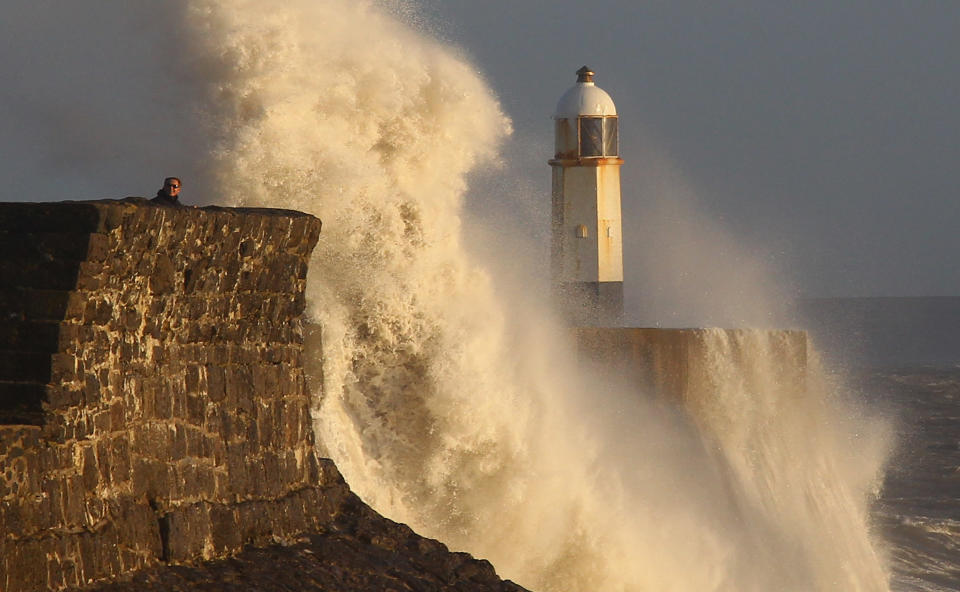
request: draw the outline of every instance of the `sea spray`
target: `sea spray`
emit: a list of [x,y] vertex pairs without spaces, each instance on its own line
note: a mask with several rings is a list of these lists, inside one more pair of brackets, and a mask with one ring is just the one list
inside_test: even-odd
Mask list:
[[793,333],[782,331],[730,330],[711,329],[698,331],[697,347],[689,354],[695,359],[683,403],[726,472],[741,515],[749,529],[765,535],[759,542],[767,553],[779,547],[781,556],[791,558],[781,566],[784,573],[801,572],[791,577],[810,580],[815,590],[883,590],[889,577],[870,539],[868,500],[876,495],[888,449],[888,426],[883,422],[864,419],[852,402],[839,400],[833,394],[841,388],[827,380],[815,351]]
[[[292,0],[281,4],[205,0],[189,2],[190,49],[196,74],[208,90],[208,130],[217,143],[212,163],[224,199],[231,204],[297,208],[316,214],[325,222],[309,276],[309,315],[322,330],[322,350],[309,353],[323,363],[312,386],[318,395],[316,426],[321,453],[333,457],[353,489],[378,510],[448,544],[494,561],[500,573],[536,590],[727,591],[885,590],[883,569],[874,554],[864,520],[869,478],[879,459],[867,454],[860,460],[872,470],[850,472],[836,458],[845,427],[811,418],[831,418],[834,402],[822,391],[810,397],[810,385],[774,390],[739,388],[741,376],[773,363],[769,350],[751,346],[732,359],[721,338],[703,340],[714,367],[682,411],[611,376],[581,368],[564,344],[568,336],[543,310],[519,310],[510,287],[498,284],[460,245],[461,205],[467,171],[495,160],[498,143],[511,127],[485,83],[453,51],[415,33],[366,2]],[[790,420],[803,421],[802,440]],[[854,531],[839,544],[832,534]]]

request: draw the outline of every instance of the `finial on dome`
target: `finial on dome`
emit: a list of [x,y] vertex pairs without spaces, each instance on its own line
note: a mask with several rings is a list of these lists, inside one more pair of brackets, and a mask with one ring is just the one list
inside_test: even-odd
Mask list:
[[584,65],[575,73],[578,75],[577,83],[593,82],[593,77],[595,72],[591,70],[588,66]]

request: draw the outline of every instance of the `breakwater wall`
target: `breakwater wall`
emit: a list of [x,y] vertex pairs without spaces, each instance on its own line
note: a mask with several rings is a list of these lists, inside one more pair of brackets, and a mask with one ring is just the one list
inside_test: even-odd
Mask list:
[[[295,211],[162,207],[138,198],[119,201],[0,204],[0,417],[0,591],[67,590],[164,590],[227,578],[268,592],[282,587],[251,548],[272,545],[271,561],[312,578],[298,584],[305,590],[380,590],[400,583],[463,590],[522,590],[498,578],[492,567],[380,517],[351,493],[331,460],[316,457],[303,363],[304,293],[308,259],[320,233],[320,220]],[[708,391],[700,383],[712,380],[717,338],[704,330],[576,329],[575,335],[583,360],[606,365],[655,392],[678,398]],[[803,332],[782,332],[767,345],[784,351],[775,357],[777,380],[804,380],[806,344]],[[732,339],[720,357],[745,364],[747,341]],[[229,565],[210,560],[234,556]]]
[[56,589],[78,586],[155,564],[225,556],[247,544],[282,540],[317,526],[332,510],[325,489],[341,482],[332,463],[315,458],[308,394],[302,364],[302,316],[307,260],[322,227],[316,217],[294,212],[160,207],[139,201],[0,205],[0,271],[4,280],[0,292],[0,513],[0,586],[5,591]]
[[575,328],[573,332],[578,354],[583,363],[599,366],[622,377],[643,392],[685,403],[694,398],[701,398],[717,391],[724,374],[733,371],[745,391],[769,390],[769,382],[790,386],[797,393],[803,392],[807,379],[808,341],[806,332],[799,330],[618,328]]

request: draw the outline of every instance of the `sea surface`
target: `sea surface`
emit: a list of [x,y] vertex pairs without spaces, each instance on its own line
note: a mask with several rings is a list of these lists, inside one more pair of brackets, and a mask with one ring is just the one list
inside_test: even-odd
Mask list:
[[896,419],[897,447],[888,467],[881,496],[874,508],[875,523],[889,546],[890,561],[893,571],[891,589],[898,592],[960,590],[960,367],[930,367],[878,368],[861,372],[859,381],[865,395]]
[[894,422],[895,448],[888,465],[880,497],[873,507],[873,521],[886,543],[892,570],[891,589],[895,592],[960,591],[960,298],[943,297],[935,298],[858,298],[806,300],[799,307],[814,341],[842,369],[867,403]]

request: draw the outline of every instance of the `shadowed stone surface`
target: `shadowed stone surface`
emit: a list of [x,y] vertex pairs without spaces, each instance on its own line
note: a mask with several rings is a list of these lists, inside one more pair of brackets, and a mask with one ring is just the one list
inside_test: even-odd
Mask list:
[[404,525],[385,520],[360,502],[355,496],[349,496],[338,519],[319,532],[302,536],[293,545],[250,548],[231,558],[197,565],[144,570],[113,583],[87,588],[92,592],[252,591],[269,592],[291,591],[306,592],[403,591],[524,592],[520,586],[499,579],[489,562],[474,559],[465,553],[451,553],[442,543],[421,537]]
[[[376,515],[352,495],[331,460],[316,458],[303,362],[303,313],[307,261],[320,233],[319,219],[293,211],[163,207],[136,198],[119,201],[0,204],[0,410],[0,591],[19,592],[90,587],[121,576],[143,580],[103,589],[154,589],[507,590],[487,563],[454,553]],[[323,588],[277,587],[305,564]],[[242,553],[236,560],[215,561]]]

